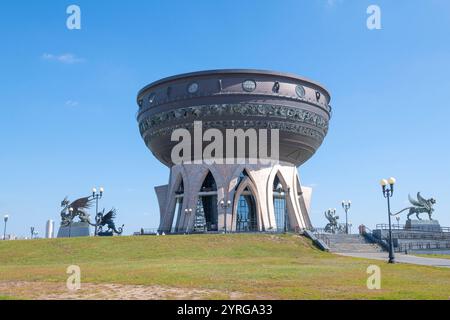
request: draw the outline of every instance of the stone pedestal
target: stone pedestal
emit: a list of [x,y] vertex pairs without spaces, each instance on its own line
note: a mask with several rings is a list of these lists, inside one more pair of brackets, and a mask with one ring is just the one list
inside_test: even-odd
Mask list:
[[405,230],[413,231],[432,232],[442,232],[441,227],[438,221],[436,220],[407,220],[405,226]]
[[[392,230],[392,234],[395,252],[424,253],[434,253],[438,254],[449,251],[450,247],[450,232],[446,232],[446,228],[442,228],[437,220],[408,220],[403,229],[396,229]],[[372,231],[373,235],[378,239],[383,240],[388,240],[388,229],[386,227]]]
[[86,237],[90,236],[90,226],[88,223],[84,222],[74,222],[69,226],[61,226],[59,229],[57,237],[59,238],[76,237]]

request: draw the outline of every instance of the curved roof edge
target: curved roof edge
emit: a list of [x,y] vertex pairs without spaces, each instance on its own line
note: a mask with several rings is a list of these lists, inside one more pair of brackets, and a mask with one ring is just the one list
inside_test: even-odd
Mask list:
[[222,73],[223,74],[251,74],[270,75],[284,77],[302,81],[310,83],[324,90],[328,97],[328,101],[331,102],[331,96],[327,88],[318,82],[305,77],[301,77],[295,74],[284,72],[279,72],[270,70],[248,69],[217,69],[213,70],[208,70],[193,72],[179,74],[163,78],[159,80],[153,82],[147,85],[141,89],[138,93],[138,97],[144,92],[150,88],[161,84],[175,80],[192,77],[199,76]]

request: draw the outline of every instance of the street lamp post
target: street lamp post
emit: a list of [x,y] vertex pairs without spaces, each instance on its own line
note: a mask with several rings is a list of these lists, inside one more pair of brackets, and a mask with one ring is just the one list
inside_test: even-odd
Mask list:
[[97,236],[97,227],[98,223],[97,219],[98,215],[98,203],[99,199],[101,199],[103,195],[104,189],[102,186],[99,190],[99,192],[98,193],[96,188],[93,188],[92,191],[92,197],[96,202],[95,222],[95,225],[94,236]]
[[[71,238],[71,232],[72,220],[69,222],[69,238]],[[69,209],[70,216],[71,218],[72,219],[72,214],[74,210],[71,206]]]
[[6,230],[7,224],[9,217],[9,215],[4,215],[4,229],[3,240],[6,240]]
[[346,218],[346,234],[350,233],[349,232],[348,227],[348,212],[351,206],[351,201],[342,201],[342,206],[345,212]]
[[227,209],[231,207],[231,202],[229,199],[226,203],[224,202],[226,201],[222,200],[220,202],[221,207],[224,209],[224,232],[226,235],[227,231]]
[[188,216],[189,214],[189,218],[187,220],[188,224],[187,222],[186,229],[186,233],[188,233],[190,221],[190,215],[191,215],[193,210],[189,208],[186,208],[185,211],[185,215]]
[[389,263],[395,263],[395,258],[393,250],[392,231],[391,220],[390,199],[393,195],[394,191],[394,187],[396,180],[396,179],[391,177],[389,180],[383,179],[380,183],[382,187],[383,196],[387,199],[388,212],[389,232]]

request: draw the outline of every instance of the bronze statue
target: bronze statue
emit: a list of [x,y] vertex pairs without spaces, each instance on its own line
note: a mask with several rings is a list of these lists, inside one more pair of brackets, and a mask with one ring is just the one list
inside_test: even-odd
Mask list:
[[87,197],[81,198],[71,203],[66,196],[61,203],[62,210],[60,214],[61,216],[61,226],[69,226],[78,215],[81,222],[88,222],[90,225],[89,216],[86,212],[92,205],[93,198]]
[[434,212],[434,208],[433,207],[436,202],[437,201],[433,198],[427,199],[423,198],[420,194],[418,191],[417,196],[417,200],[413,199],[409,194],[409,197],[408,195],[410,203],[414,206],[408,207],[392,215],[393,216],[397,215],[407,210],[409,210],[407,217],[408,220],[412,220],[410,218],[411,215],[416,214],[416,216],[418,220],[422,220],[419,215],[421,213],[426,213],[429,215],[429,219],[432,220],[432,213]]
[[[122,234],[124,225],[123,225],[117,229],[113,220],[116,216],[116,209],[112,208],[108,213],[104,214],[105,209],[100,213],[101,212],[98,213],[96,218],[97,222],[96,224],[98,228],[98,235],[103,235],[112,236],[114,232],[115,233],[119,235]],[[105,231],[102,230],[105,225],[109,228]]]
[[[97,234],[105,236],[111,236],[115,233],[119,235],[123,233],[123,226],[117,229],[114,222],[116,215],[116,211],[114,208],[105,214],[105,208],[103,211],[96,214],[96,220],[94,224],[90,220],[90,216],[86,210],[90,208],[94,199],[93,197],[86,197],[78,199],[71,203],[66,196],[61,203],[62,210],[60,214],[61,216],[61,226],[66,227],[70,225],[77,216],[81,222],[85,222],[94,227],[98,228]],[[108,229],[105,231],[102,230],[105,225]]]
[[329,210],[325,212],[325,216],[326,218],[329,222],[325,227],[325,232],[333,233],[333,234],[337,233],[341,233],[345,230],[343,230],[343,226],[338,223],[339,218],[340,217],[336,215],[336,211],[334,210]]

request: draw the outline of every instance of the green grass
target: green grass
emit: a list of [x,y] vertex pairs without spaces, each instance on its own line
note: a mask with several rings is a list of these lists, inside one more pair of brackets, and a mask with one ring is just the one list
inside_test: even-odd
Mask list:
[[[153,285],[183,288],[214,289],[224,292],[240,292],[244,298],[297,299],[450,299],[450,269],[402,264],[389,265],[385,262],[339,256],[317,250],[309,240],[293,235],[238,234],[234,235],[206,235],[143,237],[81,238],[22,241],[0,241],[0,281],[30,281],[65,282],[67,278],[66,268],[73,264],[81,266],[82,281],[86,283],[107,283]],[[367,267],[373,264],[381,266],[382,290],[367,290]],[[220,295],[213,294],[208,298],[224,298]]]

